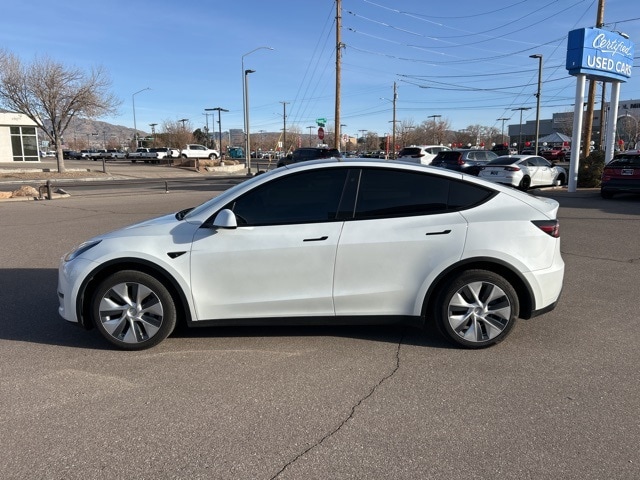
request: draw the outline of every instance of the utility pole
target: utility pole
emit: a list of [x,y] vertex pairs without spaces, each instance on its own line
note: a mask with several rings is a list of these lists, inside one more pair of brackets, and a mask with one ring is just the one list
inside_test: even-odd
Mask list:
[[392,154],[391,158],[395,160],[396,150],[396,115],[397,93],[397,86],[394,80],[393,89],[393,103],[392,136]]
[[283,106],[283,152],[286,156],[287,147],[286,138],[286,106],[289,102],[282,101],[280,102]]
[[[593,122],[597,81],[594,79],[589,79],[589,87],[587,103],[587,110],[586,114],[583,141],[584,145],[582,150],[585,156],[589,156],[593,126]],[[601,28],[604,24],[604,12],[605,0],[599,0],[598,7],[596,25],[597,28]],[[601,116],[600,122],[601,130],[604,122]]]
[[341,96],[341,50],[343,46],[341,39],[342,0],[336,0],[336,78],[335,101],[335,112],[334,119],[335,125],[334,148],[339,149],[340,145],[340,128],[341,120],[340,122]]

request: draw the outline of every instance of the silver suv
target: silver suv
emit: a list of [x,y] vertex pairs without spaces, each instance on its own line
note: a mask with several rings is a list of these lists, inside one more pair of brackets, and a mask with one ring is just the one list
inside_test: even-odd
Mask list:
[[404,147],[399,153],[398,160],[422,164],[429,165],[439,152],[452,150],[450,148],[442,145],[413,145],[408,147]]

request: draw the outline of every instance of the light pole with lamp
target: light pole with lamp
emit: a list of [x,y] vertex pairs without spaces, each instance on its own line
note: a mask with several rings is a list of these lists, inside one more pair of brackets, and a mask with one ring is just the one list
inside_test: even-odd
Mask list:
[[514,111],[520,111],[520,120],[519,135],[518,150],[519,154],[522,150],[522,117],[523,111],[529,110],[532,108],[528,107],[519,107],[511,110]]
[[245,110],[245,156],[247,168],[247,175],[251,175],[251,165],[250,142],[250,137],[249,108],[248,85],[248,75],[256,71],[248,69],[244,71],[244,88]]
[[362,138],[363,141],[360,143],[363,143],[365,148],[367,146],[366,143],[366,141],[364,139],[364,133],[369,131],[365,129],[360,129],[357,131],[361,133],[360,138]]
[[505,121],[511,120],[509,119],[511,118],[502,117],[500,118],[498,118],[497,121],[502,121],[501,134],[501,140],[503,143],[504,145],[504,127]]
[[215,108],[205,109],[205,111],[217,111],[218,113],[219,138],[219,143],[220,141],[219,148],[219,153],[222,159],[223,155],[222,151],[221,120],[221,112],[226,112],[230,111],[221,107],[213,107]]
[[437,118],[441,118],[441,115],[431,115],[427,117],[429,118],[433,118],[434,138],[434,142],[435,144],[439,144],[439,139],[437,133],[437,127],[436,120]]
[[157,125],[157,123],[152,123],[148,125],[151,127],[153,141],[152,139],[152,144],[154,147],[156,143],[155,132],[155,128]]
[[541,86],[542,70],[542,66],[543,54],[535,54],[530,56],[530,58],[537,59],[539,60],[537,92],[536,95],[537,100],[536,105],[536,116],[535,139],[535,155],[539,155],[539,126],[540,108]]
[[250,155],[249,146],[250,148],[249,133],[248,105],[247,92],[247,73],[253,73],[253,70],[249,71],[245,70],[244,65],[244,58],[254,52],[262,49],[273,50],[273,47],[262,46],[254,49],[241,56],[241,70],[243,86],[243,105],[244,121],[245,143],[245,159],[248,171],[248,176],[251,172],[250,167]]
[[136,148],[140,147],[139,146],[138,134],[137,129],[136,120],[135,99],[135,95],[147,90],[151,90],[149,86],[145,88],[140,90],[132,94],[133,115],[134,123],[134,134],[136,142]]

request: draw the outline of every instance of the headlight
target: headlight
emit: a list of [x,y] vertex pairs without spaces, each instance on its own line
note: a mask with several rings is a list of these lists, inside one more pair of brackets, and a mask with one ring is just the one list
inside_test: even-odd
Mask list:
[[87,251],[97,245],[102,241],[100,240],[93,240],[84,242],[68,253],[64,257],[65,262],[71,261],[76,258],[83,253]]

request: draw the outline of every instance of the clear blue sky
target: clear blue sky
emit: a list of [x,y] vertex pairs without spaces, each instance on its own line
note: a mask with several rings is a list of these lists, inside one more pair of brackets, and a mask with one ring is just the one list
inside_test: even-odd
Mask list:
[[[226,1],[204,0],[111,0],[107,1],[65,0],[31,0],[27,2],[4,2],[0,27],[0,45],[28,62],[38,55],[46,55],[65,64],[87,69],[100,64],[110,73],[113,93],[123,100],[118,115],[100,120],[133,128],[132,94],[147,87],[152,89],[135,95],[137,129],[150,132],[149,124],[188,118],[192,129],[205,126],[204,108],[221,107],[230,110],[222,116],[222,129],[242,128],[242,55],[265,45],[274,50],[260,49],[244,57],[244,68],[257,71],[249,77],[251,132],[281,130],[283,121],[283,102],[287,102],[287,125],[298,125],[305,133],[319,116],[333,123],[335,82],[335,0],[246,0]],[[343,0],[342,119],[344,133],[355,134],[360,130],[374,131],[381,135],[391,131],[393,83],[398,85],[397,120],[411,120],[416,125],[437,114],[458,130],[473,124],[500,127],[499,117],[514,117],[506,124],[519,122],[511,108],[535,105],[538,60],[529,58],[531,54],[543,54],[542,118],[549,118],[553,112],[572,110],[576,82],[565,71],[566,35],[571,30],[595,25],[598,0],[458,0],[450,2],[427,0]],[[640,48],[640,13],[634,0],[606,0],[605,28],[627,32],[636,44],[636,59]],[[640,73],[637,59],[631,80],[621,87],[621,99],[640,99]],[[535,118],[535,108],[524,113],[524,121]]]

